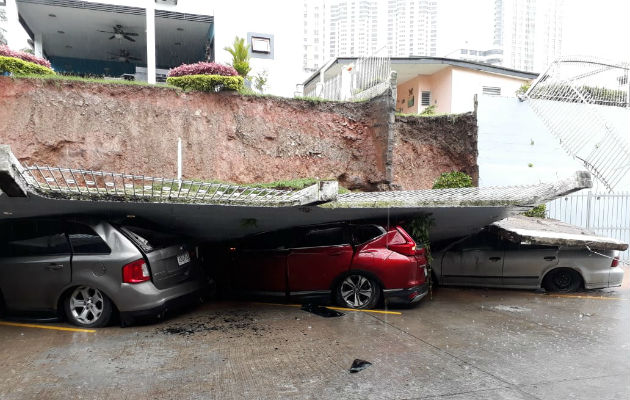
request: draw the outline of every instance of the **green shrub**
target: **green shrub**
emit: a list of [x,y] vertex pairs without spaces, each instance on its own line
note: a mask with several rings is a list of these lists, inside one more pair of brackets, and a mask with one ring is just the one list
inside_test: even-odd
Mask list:
[[56,73],[51,69],[46,67],[32,62],[22,60],[17,58],[11,57],[0,56],[0,72],[7,72],[11,73],[15,75],[53,75]]
[[222,90],[238,90],[242,89],[244,80],[241,76],[202,75],[201,75],[185,75],[187,76],[169,77],[167,79],[167,83],[171,85],[179,87],[186,90],[193,90],[210,92],[214,92]]
[[526,212],[522,213],[522,215],[529,217],[546,218],[546,206],[547,205],[544,204],[537,206]]
[[425,116],[434,116],[436,113],[436,107],[435,105],[431,105],[426,107],[425,107],[421,113],[418,115]]
[[472,178],[465,173],[457,171],[450,171],[452,172],[442,173],[438,179],[434,182],[433,189],[458,188],[473,187]]
[[249,51],[250,46],[245,43],[245,39],[237,36],[234,40],[232,47],[225,47],[224,50],[228,51],[232,56],[232,65],[235,70],[243,77],[247,77],[251,69],[249,62],[250,58]]

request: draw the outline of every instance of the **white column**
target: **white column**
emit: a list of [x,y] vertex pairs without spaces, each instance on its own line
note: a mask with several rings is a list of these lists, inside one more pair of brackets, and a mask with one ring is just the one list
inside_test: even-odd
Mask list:
[[147,0],[146,15],[146,26],[147,48],[147,67],[148,83],[152,84],[156,84],[156,63],[155,40],[155,5],[154,0]]
[[34,52],[35,56],[39,57],[43,57],[43,41],[42,34],[38,33],[34,35]]
[[20,40],[20,27],[17,7],[16,0],[7,0],[5,8],[7,21],[6,28],[7,30],[6,35],[7,43],[10,48],[14,50],[19,50],[24,47],[26,47],[26,43],[22,43]]

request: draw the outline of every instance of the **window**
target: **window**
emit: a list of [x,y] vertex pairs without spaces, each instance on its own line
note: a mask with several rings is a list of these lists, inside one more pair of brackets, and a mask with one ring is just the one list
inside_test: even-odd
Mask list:
[[318,247],[340,245],[350,243],[346,235],[346,231],[344,227],[337,226],[337,227],[320,228],[306,229],[302,242],[296,247]]
[[111,253],[109,246],[105,243],[101,237],[89,227],[83,224],[72,222],[67,223],[67,231],[71,246],[74,254],[107,254]]
[[0,254],[10,257],[21,257],[64,254],[70,254],[70,248],[62,224],[56,221],[21,220],[0,224]]
[[271,51],[271,43],[270,38],[256,37],[252,37],[251,40],[252,52],[261,53],[270,53]]
[[361,244],[367,242],[380,236],[385,233],[384,229],[376,225],[360,225],[352,227],[352,231],[353,241],[356,244]]
[[184,241],[176,236],[172,235],[143,227],[131,225],[125,225],[120,227],[120,230],[145,252],[147,253],[183,242]]
[[499,87],[493,87],[483,86],[482,89],[482,93],[485,95],[501,96],[501,88]]
[[421,94],[421,106],[428,106],[430,105],[431,97],[431,92],[429,91],[422,91]]

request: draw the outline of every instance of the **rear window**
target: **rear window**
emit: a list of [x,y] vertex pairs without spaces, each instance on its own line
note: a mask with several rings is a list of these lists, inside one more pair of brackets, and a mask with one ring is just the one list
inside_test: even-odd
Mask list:
[[182,243],[182,239],[176,236],[143,227],[131,225],[123,225],[118,228],[146,253]]
[[367,242],[372,240],[380,236],[385,233],[384,229],[375,225],[359,225],[357,226],[353,226],[353,237],[354,243],[359,244]]
[[67,222],[67,232],[72,248],[74,254],[108,254],[112,252],[109,247],[103,240],[93,229],[86,225],[74,222]]

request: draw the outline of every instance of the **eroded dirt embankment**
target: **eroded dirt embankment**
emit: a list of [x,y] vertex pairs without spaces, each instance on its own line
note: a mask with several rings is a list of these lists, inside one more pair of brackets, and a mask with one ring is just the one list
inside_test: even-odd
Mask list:
[[[176,176],[177,137],[183,138],[183,178],[228,181],[240,183],[272,181],[304,177],[335,178],[343,185],[352,189],[377,190],[393,184],[405,189],[426,188],[444,170],[459,169],[466,162],[466,171],[476,168],[476,158],[466,157],[456,151],[445,151],[454,147],[451,142],[443,144],[439,124],[419,126],[416,135],[413,123],[397,121],[395,138],[390,135],[387,120],[390,110],[388,96],[361,103],[322,103],[272,97],[244,96],[232,93],[196,93],[164,88],[0,77],[0,143],[9,144],[21,162],[168,177]],[[388,182],[386,171],[388,145],[394,144],[394,182]],[[418,144],[419,137],[429,138],[434,145]],[[469,137],[459,129],[451,134]],[[474,126],[474,149],[476,155],[476,126]]]

